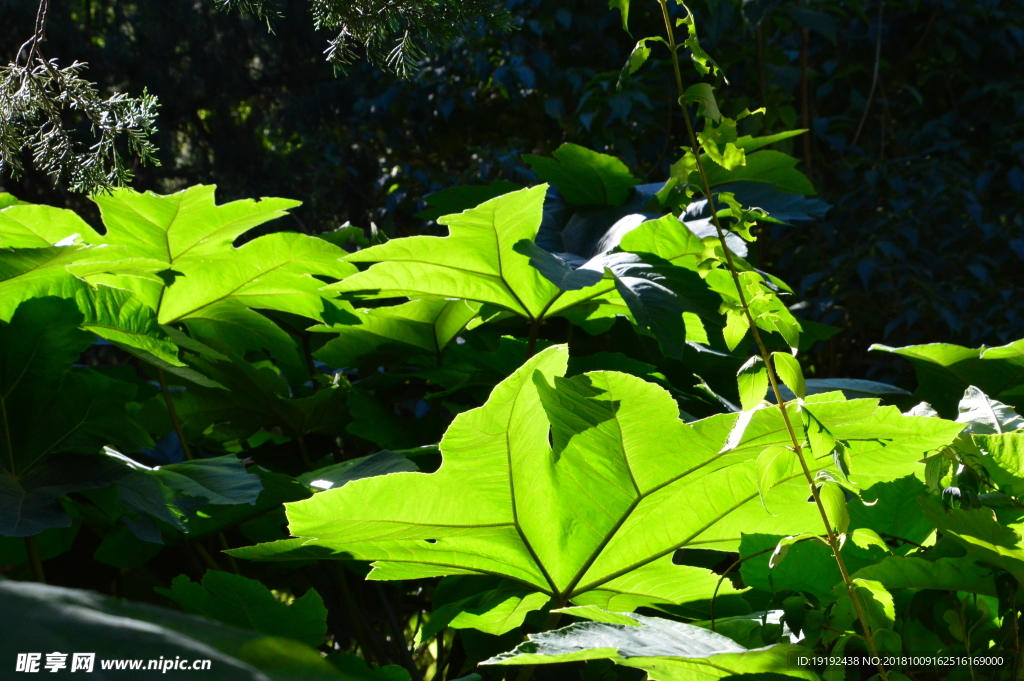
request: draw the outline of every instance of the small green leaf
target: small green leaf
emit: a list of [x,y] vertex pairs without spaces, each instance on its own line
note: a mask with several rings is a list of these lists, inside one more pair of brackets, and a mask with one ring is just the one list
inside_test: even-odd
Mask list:
[[802,405],[801,411],[804,433],[815,459],[831,456],[836,447],[836,441],[833,435],[806,405]]
[[797,459],[795,452],[790,447],[774,446],[766,449],[758,456],[757,465],[758,487],[762,502],[768,510],[765,501],[765,496],[781,480],[788,479],[796,467]]
[[737,375],[737,379],[742,408],[745,411],[749,411],[764,400],[769,383],[767,369],[761,358],[755,355],[750,358],[740,369]]
[[869,528],[858,528],[849,533],[849,538],[854,544],[862,548],[867,549],[873,546],[878,546],[888,553],[892,553],[891,549],[879,535],[873,530]]
[[830,523],[835,531],[839,534],[846,534],[849,524],[849,514],[844,489],[836,483],[829,481],[818,486],[818,494]]
[[[722,120],[722,116],[717,104],[714,94],[714,87],[706,83],[697,83],[686,89],[683,98],[686,103],[696,103],[698,106],[698,116],[706,118],[717,124]],[[743,150],[737,149],[741,156]]]
[[[664,39],[657,37],[647,37],[639,40],[631,52],[627,61],[621,70],[616,86],[617,90],[621,90],[623,86],[647,61],[651,53],[651,49],[647,44],[651,42],[658,42],[665,43]],[[628,0],[617,0],[623,2],[628,2]],[[616,0],[610,0],[610,2],[615,2]]]
[[806,384],[802,370],[798,361],[792,354],[781,352],[773,352],[772,356],[776,372],[783,382],[797,397],[802,398],[806,396]]
[[726,319],[726,324],[723,332],[726,343],[730,351],[734,350],[744,338],[749,329],[748,323],[745,315],[742,310],[729,307],[725,309]]

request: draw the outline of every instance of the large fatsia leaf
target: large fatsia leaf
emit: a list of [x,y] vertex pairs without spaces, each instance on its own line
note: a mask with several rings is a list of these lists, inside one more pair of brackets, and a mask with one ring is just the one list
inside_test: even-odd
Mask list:
[[209,306],[229,300],[237,301],[249,308],[265,309],[291,313],[319,321],[332,311],[320,290],[325,283],[313,275],[341,279],[355,273],[355,267],[339,260],[346,254],[342,249],[323,240],[296,233],[275,233],[258,238],[236,249],[229,246],[215,255],[185,259],[174,264],[174,270],[184,275],[164,291],[159,303],[159,320],[165,324],[188,319]]
[[[87,651],[96,653],[94,669],[87,677],[101,681],[114,681],[125,676],[124,670],[103,670],[101,661],[114,659],[211,659],[210,677],[227,681],[292,681],[299,679],[314,681],[349,678],[323,659],[317,651],[298,642],[234,628],[203,618],[147,604],[130,602],[92,592],[37,584],[0,580],[0,609],[16,622],[0,639],[0,657],[13,661],[17,654],[29,651]],[[198,672],[171,672],[165,678],[185,678]]]
[[559,290],[530,265],[529,258],[515,250],[516,243],[535,240],[541,222],[546,184],[510,193],[490,200],[473,209],[437,220],[451,229],[448,237],[419,236],[392,240],[384,244],[359,251],[347,257],[349,262],[371,262],[375,264],[367,270],[328,287],[326,291],[345,292],[367,297],[447,297],[491,304],[531,319],[552,315],[585,301],[593,300],[609,290],[596,287],[567,293]]
[[982,347],[973,349],[955,345],[937,343],[896,348],[875,344],[869,349],[897,354],[910,360],[917,374],[918,386],[915,396],[931,404],[944,416],[951,418],[957,414],[958,400],[970,386],[975,386],[992,398],[1024,411],[1024,339],[1004,346],[992,348]]
[[570,608],[569,613],[597,621],[575,623],[561,629],[529,635],[526,643],[481,663],[487,665],[529,665],[607,659],[619,665],[644,670],[653,681],[686,681],[737,677],[748,674],[752,678],[786,676],[817,681],[815,672],[793,665],[793,658],[807,650],[795,645],[778,645],[749,650],[727,637],[697,626],[629,613],[608,612],[590,608]]
[[197,262],[223,253],[236,239],[247,231],[270,220],[286,215],[286,210],[299,205],[299,201],[276,198],[266,198],[256,201],[247,199],[217,206],[214,199],[215,185],[198,185],[170,195],[159,195],[153,192],[140,193],[125,188],[117,189],[110,193],[97,195],[94,200],[98,204],[107,232],[97,243],[129,247],[133,257],[151,258],[165,263],[168,269],[176,269],[190,262]]
[[[57,504],[58,498],[69,491],[108,484],[129,471],[117,472],[99,451],[104,445],[120,443],[135,448],[152,444],[148,436],[128,416],[123,405],[134,397],[136,388],[87,369],[72,369],[82,351],[92,343],[92,335],[78,329],[83,319],[73,301],[41,297],[21,304],[8,324],[0,324],[0,507],[0,534],[19,536],[31,535],[49,527],[69,526],[70,521]],[[59,460],[50,461],[56,455],[68,455]]]
[[[807,502],[806,481],[794,472],[769,494],[769,508],[785,511],[776,518],[765,512],[759,500],[755,461],[764,448],[789,442],[778,410],[757,410],[742,433],[733,433],[739,415],[724,415],[687,425],[678,418],[678,405],[664,389],[623,373],[597,372],[565,379],[567,349],[557,345],[538,354],[496,387],[484,406],[458,415],[441,441],[442,467],[434,474],[405,473],[354,482],[287,507],[291,531],[307,550],[319,547],[336,556],[375,561],[371,579],[400,579],[457,574],[498,574],[564,600],[642,604],[683,604],[697,594],[706,599],[709,580],[694,582],[687,567],[670,565],[670,555],[681,546],[701,544],[734,551],[744,531],[782,530],[777,535],[812,530],[820,523],[816,508]],[[860,484],[903,477],[926,450],[949,443],[962,426],[935,419],[906,417],[869,399],[846,403],[835,394],[811,398],[815,414],[847,447]],[[297,547],[291,541],[237,550],[241,557],[272,559]],[[835,469],[831,456],[809,462],[813,471]]]
[[157,590],[175,601],[188,611],[242,629],[250,630],[269,635],[296,639],[313,648],[321,646],[327,630],[326,622],[327,611],[319,594],[313,588],[289,604],[280,601],[259,581],[242,576],[209,569],[204,575],[200,583],[192,582],[186,575],[180,575],[173,580],[170,588]]

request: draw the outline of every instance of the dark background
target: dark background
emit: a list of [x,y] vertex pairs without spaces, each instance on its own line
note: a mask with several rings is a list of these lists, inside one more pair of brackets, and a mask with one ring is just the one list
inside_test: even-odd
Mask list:
[[[459,184],[532,180],[521,153],[548,153],[567,140],[622,157],[638,177],[663,180],[683,141],[666,52],[655,48],[654,59],[619,93],[614,84],[636,38],[660,33],[656,2],[633,2],[629,36],[602,2],[509,0],[516,31],[497,35],[480,30],[434,52],[407,81],[360,61],[337,77],[322,55],[330,35],[314,31],[306,2],[283,0],[271,34],[258,18],[218,11],[213,0],[53,0],[44,54],[63,63],[88,61],[87,77],[107,89],[139,94],[144,86],[161,100],[157,135],[161,166],[137,167],[134,188],[169,193],[196,183],[216,183],[220,201],[259,196],[288,196],[305,202],[284,227],[315,234],[347,222],[366,227],[372,222],[393,236],[437,228],[415,218],[427,193]],[[1024,281],[1024,0],[901,0],[852,2],[696,0],[693,5],[704,46],[724,68],[731,85],[718,84],[717,95],[727,113],[768,106],[757,133],[809,126],[812,133],[791,143],[791,150],[833,209],[817,223],[765,229],[753,259],[795,286],[802,315],[843,329],[812,356],[814,374],[905,381],[909,375],[888,356],[866,351],[874,341],[896,346],[926,342],[999,345],[1024,336],[1020,299]],[[70,207],[95,220],[95,210],[86,198],[55,189],[47,178],[30,172],[18,181],[2,180],[3,188],[26,200]],[[35,2],[0,0],[0,58],[9,61],[32,30]]]

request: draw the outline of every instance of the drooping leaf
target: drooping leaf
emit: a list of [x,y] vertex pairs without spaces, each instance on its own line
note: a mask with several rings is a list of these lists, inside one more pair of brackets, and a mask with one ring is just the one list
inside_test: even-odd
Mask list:
[[[911,395],[908,391],[889,384],[861,379],[848,379],[835,378],[831,379],[805,379],[806,394],[810,395],[829,392],[841,391],[847,399]],[[796,395],[786,386],[779,386],[784,400],[796,399]],[[774,401],[774,395],[769,395],[769,400]]]
[[758,455],[757,464],[758,487],[762,501],[775,484],[782,480],[789,479],[797,463],[796,455],[792,448],[781,446],[774,446],[766,449]]
[[890,590],[903,588],[912,589],[930,589],[946,591],[958,591],[996,596],[997,590],[993,570],[966,558],[939,558],[933,561],[923,557],[905,556],[890,556],[875,564],[864,567],[854,573],[854,577],[877,581]]
[[193,582],[185,575],[179,575],[172,581],[170,589],[158,589],[159,592],[175,601],[189,612],[222,622],[230,626],[271,636],[295,639],[313,648],[320,647],[327,632],[327,611],[318,593],[311,589],[291,603],[282,602],[260,582],[243,576],[208,569],[200,583]]
[[556,186],[568,202],[575,205],[620,206],[628,199],[630,189],[639,182],[618,158],[592,151],[581,146],[566,142],[553,152],[553,158],[525,154],[522,158],[534,171],[542,182],[547,182]]
[[989,397],[975,386],[969,386],[959,404],[957,422],[968,424],[964,432],[977,435],[1002,434],[1024,428],[1024,419],[1010,407]]
[[933,405],[941,415],[950,418],[956,416],[959,399],[970,386],[975,386],[987,395],[1016,409],[1024,409],[1024,341],[1018,341],[1001,347],[973,349],[955,345],[938,343],[897,348],[875,344],[869,349],[897,354],[910,360],[915,368],[919,384],[914,396]]
[[[576,623],[557,630],[529,635],[528,642],[520,644],[516,649],[484,661],[484,665],[517,665],[550,664],[574,661],[608,659],[619,665],[644,670],[653,681],[681,681],[694,678],[715,679],[748,674],[767,674],[813,680],[818,677],[812,672],[789,663],[790,656],[805,650],[797,646],[779,645],[749,651],[725,636],[693,625],[628,613],[610,613],[615,622],[597,621]],[[579,616],[591,615],[592,611],[574,608],[570,612]],[[634,625],[618,623],[622,616],[636,620]]]
[[11,661],[20,652],[42,649],[49,651],[88,651],[97,653],[92,678],[103,679],[122,675],[103,671],[101,661],[125,659],[209,659],[216,678],[228,681],[293,681],[298,678],[314,681],[348,678],[322,659],[318,652],[299,642],[232,628],[206,619],[147,604],[131,602],[91,592],[23,582],[0,580],[0,607],[6,613],[18,613],[18,625],[0,639],[0,656]]

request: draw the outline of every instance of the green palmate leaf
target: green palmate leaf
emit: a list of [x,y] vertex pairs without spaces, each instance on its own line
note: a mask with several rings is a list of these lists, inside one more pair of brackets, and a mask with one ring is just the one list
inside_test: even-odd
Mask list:
[[529,257],[520,253],[517,244],[534,241],[541,223],[545,190],[544,185],[503,195],[463,213],[442,218],[438,222],[450,226],[450,237],[419,236],[399,239],[352,254],[348,259],[355,262],[375,262],[371,268],[328,287],[325,291],[353,293],[365,297],[458,298],[477,303],[487,303],[533,320],[563,313],[578,305],[596,304],[614,289],[613,282],[572,291],[562,291],[531,266]]
[[763,360],[757,356],[752,356],[747,362],[742,365],[737,375],[739,393],[743,410],[747,412],[763,401],[769,384],[768,372]]
[[471,628],[495,635],[501,635],[520,626],[529,612],[543,608],[549,599],[548,595],[536,591],[525,585],[493,577],[467,575],[447,577],[441,581],[434,593],[433,599],[434,609],[428,622],[419,635],[420,642],[428,640],[446,627],[461,629]]
[[957,422],[968,424],[964,432],[976,435],[1000,434],[1017,430],[1024,428],[1024,419],[1010,407],[985,395],[982,391],[973,386],[969,386],[959,404]]
[[553,158],[525,154],[523,160],[532,168],[542,182],[547,182],[556,186],[569,203],[576,205],[620,206],[627,200],[631,188],[639,182],[618,158],[592,151],[581,146],[566,142],[553,152]]
[[[738,545],[741,533],[783,527],[804,531],[821,526],[802,474],[793,474],[770,491],[766,500],[779,517],[767,515],[760,504],[756,471],[756,456],[768,447],[788,443],[788,435],[776,408],[748,412],[749,423],[727,448],[738,415],[725,415],[687,424],[678,419],[678,405],[662,388],[625,374],[598,372],[565,378],[566,348],[552,347],[535,356],[496,388],[484,406],[458,415],[441,441],[442,465],[435,474],[403,473],[356,481],[287,507],[291,533],[300,539],[233,551],[233,555],[261,559],[305,554],[375,561],[371,579],[399,579],[458,574],[499,575],[555,597],[556,602],[594,604],[620,598],[635,608],[638,604],[687,605],[695,596],[682,587],[698,569],[671,565],[671,555],[679,547],[700,545],[727,550]],[[820,420],[849,443],[850,459],[868,462],[862,479],[871,482],[904,476],[925,450],[951,440],[959,426],[935,419],[907,417],[869,400],[846,402],[833,395],[810,398]],[[693,581],[703,601],[712,587],[707,579]],[[831,458],[814,463],[812,473],[833,467]]]
[[422,299],[395,306],[355,310],[355,323],[312,327],[313,332],[338,332],[338,337],[329,341],[313,355],[333,368],[355,366],[362,358],[391,350],[402,355],[423,355],[438,356],[479,312],[481,304],[464,300]]
[[164,324],[187,319],[201,312],[204,308],[230,298],[248,307],[286,312],[321,321],[332,310],[320,290],[324,283],[313,275],[340,279],[355,273],[355,267],[339,260],[346,254],[342,249],[323,240],[296,233],[277,233],[260,237],[236,249],[230,248],[215,257],[175,262],[174,269],[185,274],[164,292],[159,307],[159,319]]
[[804,398],[807,393],[807,386],[800,366],[798,361],[792,354],[779,352],[773,352],[772,357],[775,369],[779,377],[796,397]]
[[870,349],[897,354],[910,360],[915,368],[919,384],[914,396],[933,405],[942,415],[950,418],[956,416],[958,400],[970,386],[975,386],[992,398],[1019,410],[1024,409],[1024,341],[1018,341],[1002,347],[973,349],[949,344],[931,344],[896,348],[874,344]]
[[[662,619],[623,613],[602,613],[575,607],[568,614],[599,620],[573,624],[558,630],[529,635],[529,641],[484,662],[488,665],[518,665],[551,664],[576,661],[607,659],[618,665],[645,670],[653,681],[681,681],[691,679],[716,679],[748,674],[778,675],[813,680],[818,678],[813,672],[790,663],[790,657],[805,650],[797,646],[779,645],[749,651],[729,638],[700,627]],[[622,618],[635,620],[627,625]]]
[[[98,452],[105,444],[120,443],[130,447],[149,446],[152,440],[129,418],[124,405],[135,396],[136,388],[93,371],[71,367],[92,341],[92,336],[78,329],[82,319],[73,301],[43,298],[23,302],[7,324],[0,323],[0,516],[0,534],[25,537],[48,527],[66,527],[71,523],[56,500],[69,491],[109,484],[130,471],[112,465]],[[59,459],[49,460],[61,453],[67,454]]]
[[206,619],[151,605],[117,599],[92,592],[28,583],[0,580],[0,607],[6,613],[19,613],[17,626],[0,638],[0,657],[15,660],[17,653],[29,650],[70,651],[81,649],[97,653],[94,674],[97,678],[114,678],[101,675],[101,660],[120,659],[164,659],[170,662],[178,658],[211,661],[210,677],[228,681],[292,681],[299,679],[313,681],[342,680],[348,678],[323,659],[317,651],[296,641],[233,628]]
[[313,648],[321,646],[327,630],[327,611],[320,596],[312,589],[290,603],[284,602],[258,581],[241,576],[209,569],[204,575],[201,583],[192,582],[186,575],[180,575],[173,580],[170,589],[156,590],[175,601],[187,611],[245,630],[255,631],[262,634],[296,639]]

